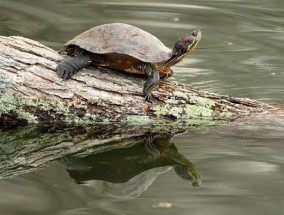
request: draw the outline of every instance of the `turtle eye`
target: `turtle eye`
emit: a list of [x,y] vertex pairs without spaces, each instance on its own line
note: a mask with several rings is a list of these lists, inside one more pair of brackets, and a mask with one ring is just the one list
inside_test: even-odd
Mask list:
[[194,31],[192,32],[192,36],[196,37],[198,33],[197,29],[196,31]]

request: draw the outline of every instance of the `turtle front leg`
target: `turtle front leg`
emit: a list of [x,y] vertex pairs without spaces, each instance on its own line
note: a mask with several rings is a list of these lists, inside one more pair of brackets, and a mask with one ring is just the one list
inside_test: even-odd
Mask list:
[[148,78],[144,85],[143,89],[143,93],[145,97],[146,101],[151,102],[152,94],[151,92],[152,90],[159,81],[160,80],[159,73],[156,68],[152,65],[149,64],[144,67],[144,72],[147,74]]
[[56,69],[56,72],[59,76],[60,77],[65,80],[70,78],[76,73],[82,69],[87,66],[92,62],[92,58],[90,54],[86,53],[82,53],[81,55],[73,57],[68,57],[62,60],[58,65]]

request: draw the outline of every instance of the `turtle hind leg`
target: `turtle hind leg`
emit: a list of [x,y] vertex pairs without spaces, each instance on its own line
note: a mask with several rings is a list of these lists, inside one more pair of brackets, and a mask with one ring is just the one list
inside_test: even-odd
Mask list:
[[73,57],[68,57],[62,60],[58,65],[56,69],[56,72],[59,76],[60,77],[65,80],[70,78],[76,73],[80,70],[87,66],[92,62],[92,58],[90,54],[86,53],[82,53],[81,55]]
[[143,93],[145,97],[146,101],[151,102],[152,94],[151,92],[152,90],[159,81],[160,79],[158,70],[153,66],[151,65],[147,65],[146,67],[145,65],[144,72],[147,74],[148,78],[144,85],[143,89]]

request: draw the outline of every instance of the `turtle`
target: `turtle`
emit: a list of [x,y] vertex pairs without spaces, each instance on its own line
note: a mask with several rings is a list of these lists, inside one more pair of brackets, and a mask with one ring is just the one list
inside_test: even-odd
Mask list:
[[172,49],[167,47],[155,36],[135,26],[123,23],[110,23],[96,26],[80,34],[66,43],[63,50],[58,53],[70,56],[61,61],[57,66],[56,73],[63,79],[69,79],[77,72],[91,64],[100,67],[105,67],[129,73],[142,75],[147,78],[143,88],[143,94],[146,100],[151,102],[152,96],[151,91],[159,81],[170,77],[173,73],[171,67],[178,63],[186,56],[193,51],[201,39],[201,30],[195,30],[191,33],[186,35],[177,41]]

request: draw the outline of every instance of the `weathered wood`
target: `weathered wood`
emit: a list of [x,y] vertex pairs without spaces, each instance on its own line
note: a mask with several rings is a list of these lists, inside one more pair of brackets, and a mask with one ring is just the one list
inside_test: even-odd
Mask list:
[[128,75],[123,73],[100,68],[91,67],[76,74],[71,80],[63,81],[58,77],[54,71],[58,63],[63,58],[57,52],[33,40],[17,36],[7,37],[1,36],[0,42],[0,122],[22,122],[34,123],[47,121],[76,122],[90,123],[98,121],[134,121],[165,120],[198,118],[215,119],[243,117],[256,113],[263,113],[268,110],[270,106],[254,100],[230,97],[193,89],[188,86],[171,81],[161,81],[158,87],[153,90],[154,99],[152,103],[146,102],[142,95],[142,87],[145,79]]

